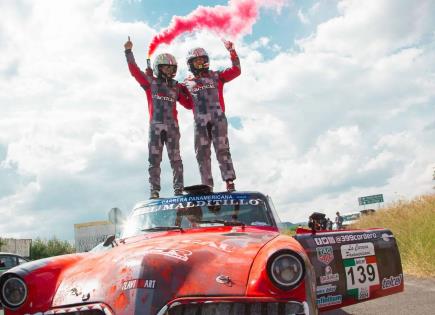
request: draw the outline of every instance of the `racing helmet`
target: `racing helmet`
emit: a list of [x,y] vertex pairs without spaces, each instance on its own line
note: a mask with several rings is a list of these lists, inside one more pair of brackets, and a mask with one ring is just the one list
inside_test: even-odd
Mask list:
[[177,68],[177,63],[175,57],[171,54],[167,53],[164,53],[157,55],[154,61],[153,66],[153,70],[156,75],[157,73],[157,76],[161,76],[165,77],[166,75],[160,71],[160,66],[163,65],[168,65],[175,66],[175,71],[171,74],[170,78],[174,78],[176,74]]
[[[209,57],[207,52],[203,48],[199,47],[188,50],[188,54],[186,60],[190,71],[193,73],[196,73],[203,70],[207,71],[209,67]],[[205,57],[206,61],[202,69],[195,69],[193,65],[193,59],[197,57]]]

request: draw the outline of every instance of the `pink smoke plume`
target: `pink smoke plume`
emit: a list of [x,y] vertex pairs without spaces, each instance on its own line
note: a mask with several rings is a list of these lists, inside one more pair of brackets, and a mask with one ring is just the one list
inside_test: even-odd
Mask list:
[[257,21],[260,7],[265,7],[274,8],[278,10],[285,4],[286,0],[229,0],[228,5],[224,6],[206,7],[200,6],[185,17],[174,16],[169,26],[158,34],[154,36],[149,46],[148,56],[152,55],[159,45],[163,43],[170,44],[175,38],[184,33],[202,29],[207,29],[215,32],[220,36],[228,36],[232,38],[236,38],[250,32],[254,23]]

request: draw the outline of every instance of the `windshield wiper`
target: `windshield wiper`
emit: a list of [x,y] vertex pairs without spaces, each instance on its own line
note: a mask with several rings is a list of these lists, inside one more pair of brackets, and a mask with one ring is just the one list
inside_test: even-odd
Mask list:
[[243,226],[243,228],[246,224],[242,222],[238,221],[233,221],[221,220],[215,219],[217,220],[200,220],[195,222],[201,224],[201,223],[218,224],[222,224],[225,226]]
[[140,230],[146,232],[159,231],[163,231],[178,230],[183,231],[183,229],[179,226],[158,226],[150,228]]

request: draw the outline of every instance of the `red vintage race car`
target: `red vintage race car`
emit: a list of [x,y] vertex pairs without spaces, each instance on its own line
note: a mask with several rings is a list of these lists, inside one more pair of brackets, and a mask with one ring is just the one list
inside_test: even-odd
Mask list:
[[172,198],[151,200],[137,204],[125,225],[122,237],[118,239],[110,238],[93,252],[61,256],[30,262],[7,271],[0,277],[0,297],[6,315],[19,314],[62,314],[105,315],[155,314],[159,315],[188,314],[256,314],[260,315],[305,314],[317,314],[319,310],[329,310],[403,291],[404,286],[400,257],[394,236],[389,230],[379,229],[320,232],[302,231],[293,237],[279,233],[279,219],[270,198],[258,192],[208,193],[200,190]]

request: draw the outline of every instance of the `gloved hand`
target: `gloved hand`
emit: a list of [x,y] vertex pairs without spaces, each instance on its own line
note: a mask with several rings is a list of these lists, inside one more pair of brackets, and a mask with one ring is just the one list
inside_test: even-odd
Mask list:
[[130,40],[130,36],[128,36],[128,41],[124,44],[124,48],[127,50],[129,49],[131,50],[133,46],[133,44]]

